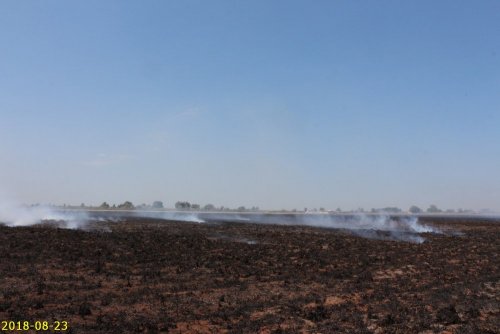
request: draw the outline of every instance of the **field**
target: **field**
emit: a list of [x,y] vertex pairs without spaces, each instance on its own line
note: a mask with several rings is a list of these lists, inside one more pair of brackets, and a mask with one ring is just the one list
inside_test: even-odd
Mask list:
[[229,222],[201,224],[129,217],[120,222],[100,222],[86,230],[60,229],[48,224],[25,227],[0,227],[0,321],[68,321],[71,333],[500,333],[500,222],[492,220],[465,218],[422,218],[428,223],[446,230],[462,233],[422,234],[427,240],[422,244],[388,240],[360,238],[347,231],[312,227],[233,223]]

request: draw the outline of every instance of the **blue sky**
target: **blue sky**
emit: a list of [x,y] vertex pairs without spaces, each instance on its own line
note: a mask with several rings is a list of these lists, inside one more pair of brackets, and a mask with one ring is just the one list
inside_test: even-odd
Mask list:
[[258,206],[269,209],[318,207],[346,209],[418,205],[425,208],[434,203],[442,208],[500,208],[500,1],[169,1],[1,1],[0,6],[0,190],[21,201],[48,203],[150,202],[161,199],[170,207],[178,200],[229,206]]

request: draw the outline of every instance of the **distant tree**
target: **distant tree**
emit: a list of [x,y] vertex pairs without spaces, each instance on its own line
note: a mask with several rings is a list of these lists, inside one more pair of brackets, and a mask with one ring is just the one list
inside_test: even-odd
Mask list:
[[192,204],[191,207],[191,209],[198,210],[200,209],[200,205],[198,204]]
[[342,212],[341,208],[337,208],[336,211],[340,213],[341,212]]
[[202,208],[207,211],[211,211],[215,210],[215,206],[212,204],[207,204]]
[[180,210],[184,210],[189,209],[191,208],[191,204],[189,202],[185,201],[179,201],[175,203],[175,208]]
[[109,209],[110,207],[110,206],[107,202],[103,202],[99,207],[99,208],[104,209]]
[[322,212],[326,211],[325,210],[325,208],[321,207],[320,207],[319,211]]
[[125,201],[124,203],[118,205],[118,208],[123,209],[130,210],[135,208],[133,204],[129,201]]
[[83,203],[81,203],[80,207],[84,208],[85,206],[85,204]]
[[156,209],[160,209],[164,208],[163,202],[161,201],[154,201],[152,205],[152,208]]
[[402,210],[400,208],[396,207],[384,207],[386,208],[377,209],[378,212],[382,212],[395,213],[400,213]]
[[442,212],[436,205],[432,204],[427,210],[428,213],[437,213]]
[[409,208],[409,212],[413,214],[417,214],[422,212],[422,209],[414,205]]
[[242,206],[238,207],[237,211],[246,211],[246,210],[245,206]]

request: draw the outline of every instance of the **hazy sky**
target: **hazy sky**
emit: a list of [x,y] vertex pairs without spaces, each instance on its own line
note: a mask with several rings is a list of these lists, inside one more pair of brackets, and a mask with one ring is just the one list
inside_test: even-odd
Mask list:
[[407,209],[412,203],[427,208],[431,203],[443,208],[500,208],[500,1],[489,1],[284,1],[189,1],[27,1],[0,1],[0,191],[25,202],[88,204],[117,203],[129,200],[137,204],[161,200],[171,207],[178,200],[229,206],[258,206],[271,209],[317,207],[350,209],[395,206]]

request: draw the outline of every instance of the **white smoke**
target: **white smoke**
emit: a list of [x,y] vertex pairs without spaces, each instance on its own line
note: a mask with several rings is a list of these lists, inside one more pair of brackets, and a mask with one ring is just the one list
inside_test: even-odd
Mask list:
[[[394,218],[388,215],[363,215],[359,214],[349,215],[309,214],[246,214],[224,213],[207,213],[164,211],[156,212],[139,212],[133,214],[137,216],[196,223],[215,222],[233,222],[284,225],[297,225],[339,229],[347,230],[356,235],[367,238],[396,240],[421,243],[426,239],[419,234],[424,233],[443,233],[442,231],[432,226],[421,224],[415,216],[398,217]],[[75,211],[61,210],[46,206],[25,206],[0,196],[0,224],[11,226],[26,226],[43,223],[49,223],[61,228],[76,229],[86,227],[90,220],[98,222],[120,220],[124,217],[93,217],[91,220],[85,211]]]
[[180,214],[178,213],[173,215],[173,220],[185,221],[188,222],[201,223],[205,223],[205,220],[201,219],[198,215],[192,213]]
[[416,216],[405,216],[394,218],[388,215],[368,215],[360,214],[340,216],[324,214],[303,215],[297,219],[297,224],[311,226],[328,228],[345,229],[350,231],[354,234],[366,238],[395,240],[419,243],[425,242],[425,238],[419,235],[421,233],[443,233],[438,229],[431,226],[421,224]]
[[431,226],[422,224],[418,221],[418,217],[412,216],[391,217],[390,215],[366,215],[362,214],[344,215],[318,214],[257,214],[253,213],[245,214],[223,213],[201,213],[197,217],[205,221],[212,222],[233,222],[283,225],[306,226],[346,230],[354,234],[365,238],[395,240],[419,243],[425,242],[425,238],[419,235],[422,233],[443,233],[438,229]]
[[149,211],[136,211],[135,216],[161,219],[173,221],[177,221],[197,223],[205,223],[205,220],[201,218],[198,214],[190,212],[165,211],[157,211],[153,212]]
[[436,227],[422,224],[418,221],[418,217],[412,216],[408,216],[392,217],[384,214],[372,215],[359,214],[345,215],[317,214],[271,214],[249,213],[245,214],[235,213],[203,212],[199,213],[193,212],[182,212],[169,211],[165,212],[136,212],[136,216],[154,218],[175,221],[179,221],[201,223],[207,222],[212,223],[232,222],[237,223],[249,223],[283,225],[307,226],[347,230],[351,233],[362,237],[374,239],[393,240],[421,243],[426,239],[419,234],[426,233],[444,233]]
[[13,227],[18,226],[28,226],[43,223],[51,223],[56,225],[61,228],[74,229],[81,228],[85,226],[87,222],[87,214],[84,212],[70,212],[56,209],[46,206],[26,206],[4,198],[0,198],[0,224],[1,224]]

